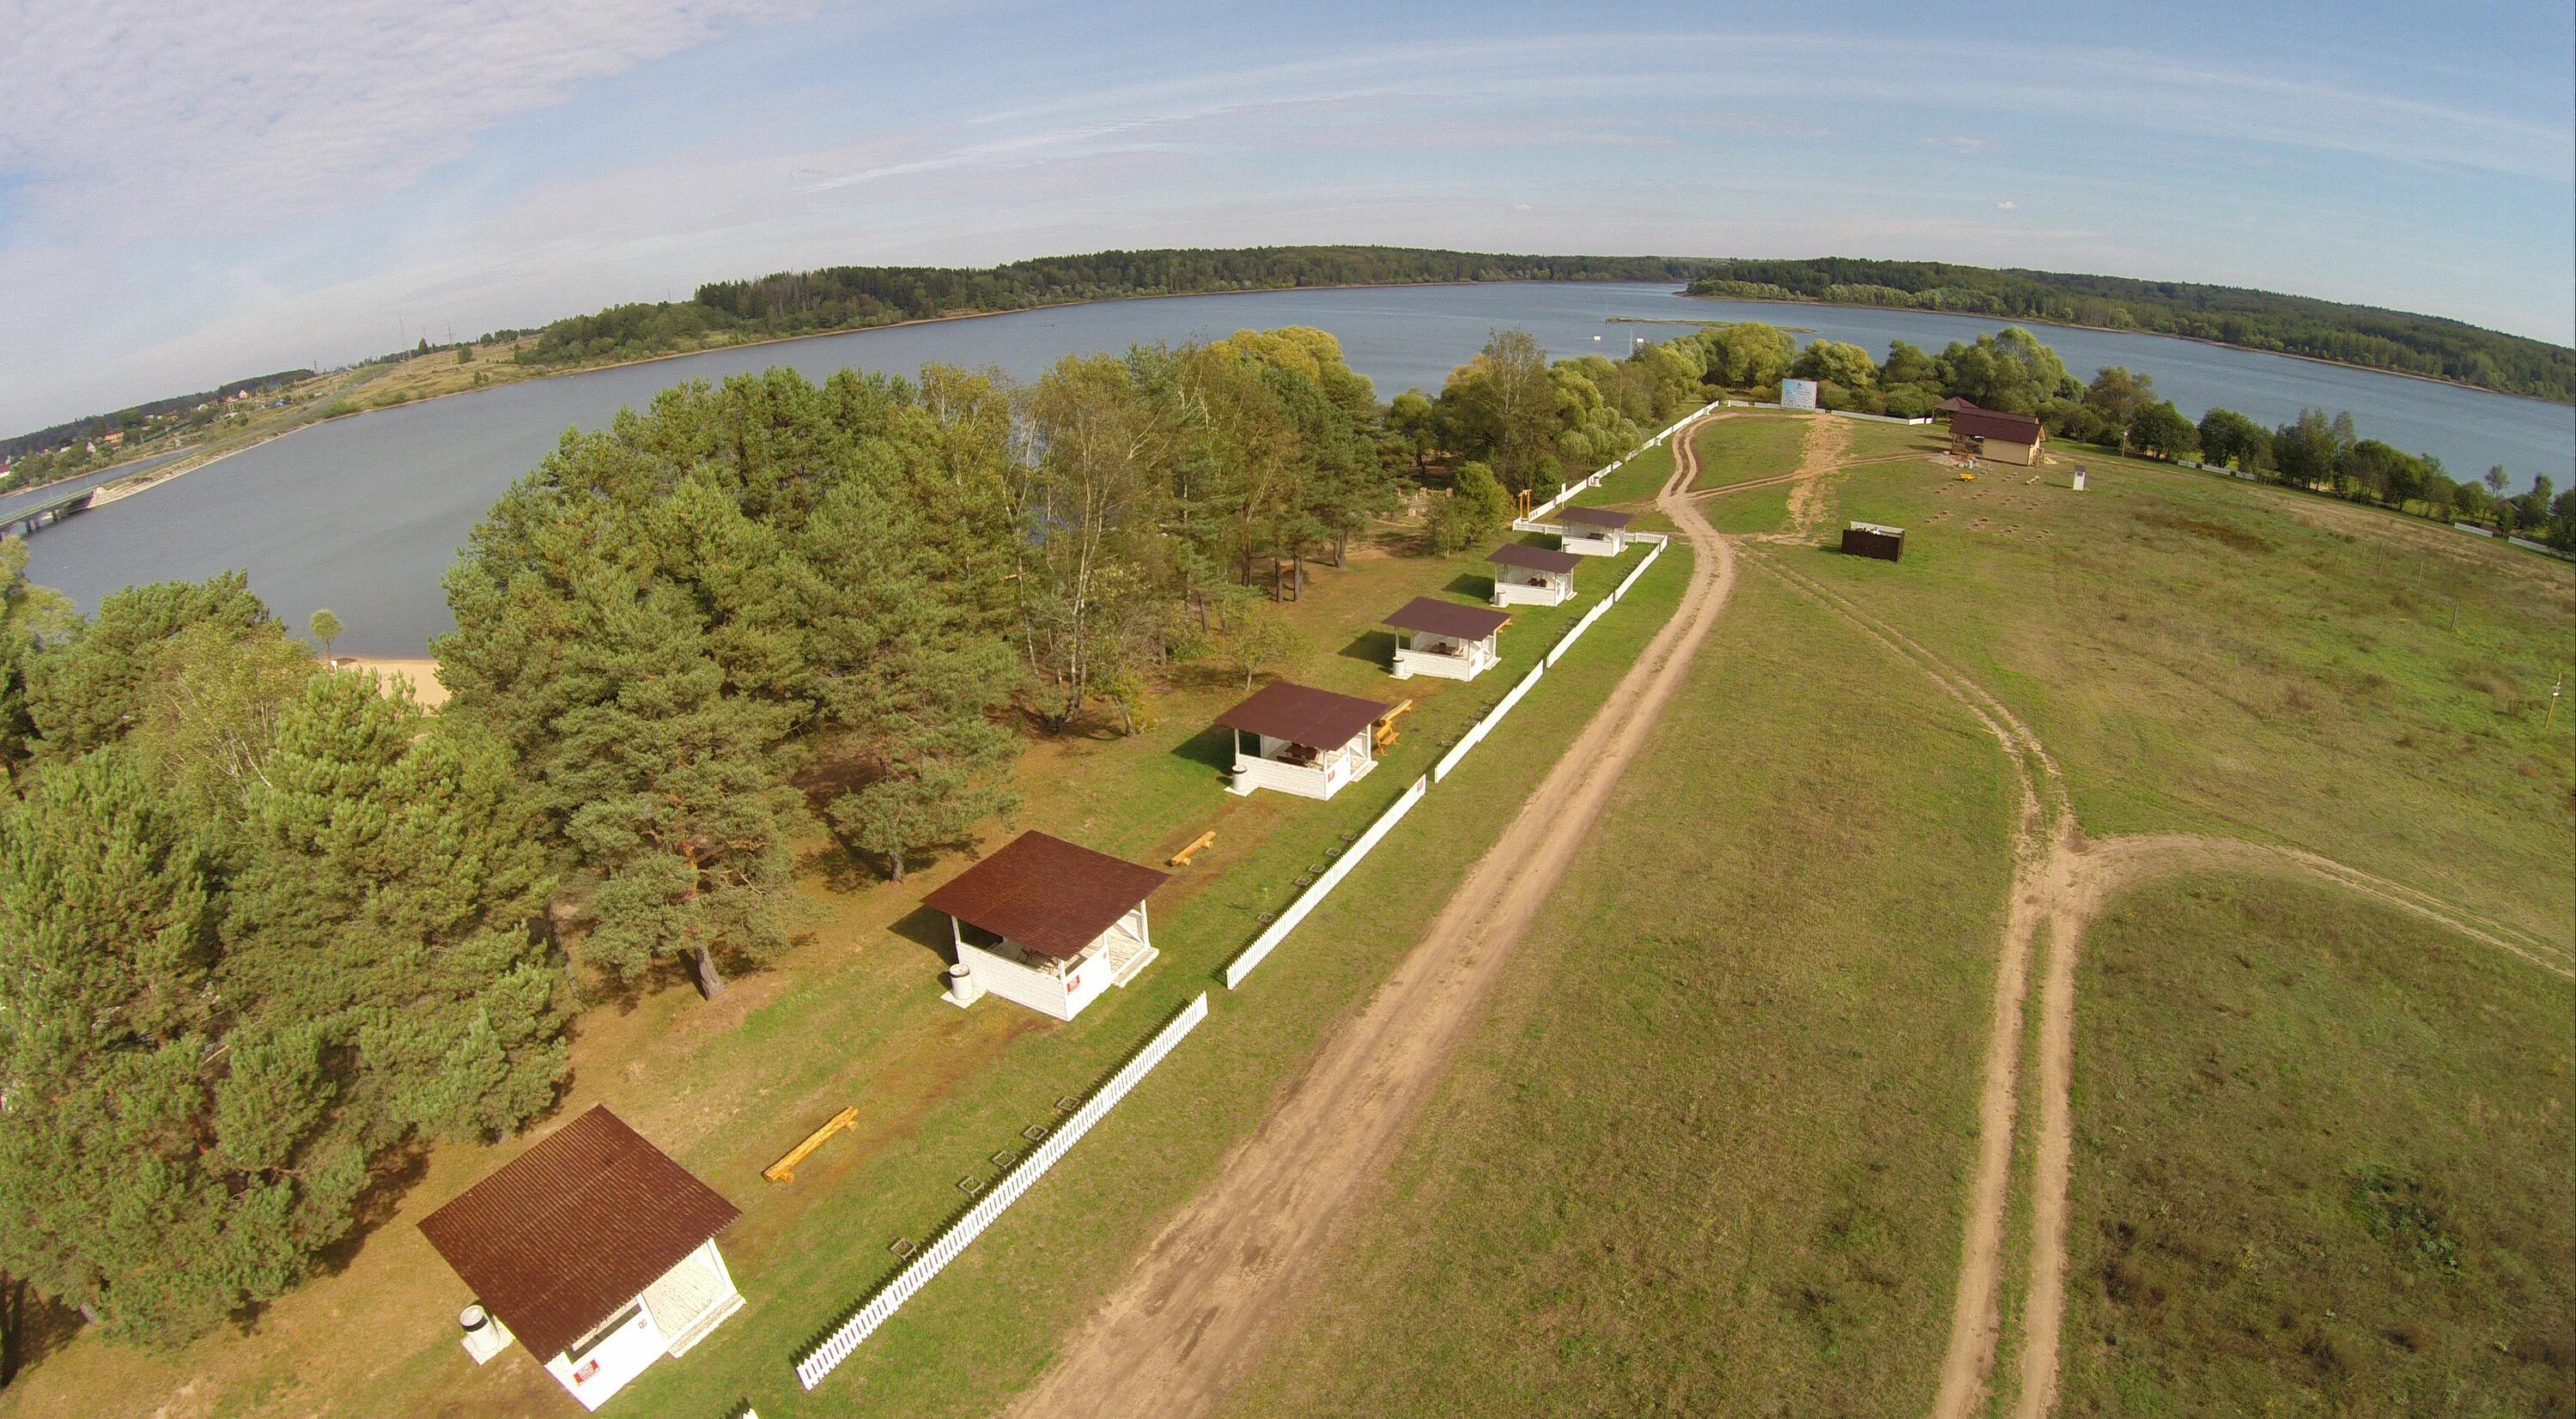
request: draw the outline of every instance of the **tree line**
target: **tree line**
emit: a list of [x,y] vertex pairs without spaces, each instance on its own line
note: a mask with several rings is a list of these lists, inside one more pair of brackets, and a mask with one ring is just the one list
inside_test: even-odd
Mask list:
[[1714,298],[1806,301],[1952,312],[2166,334],[2454,381],[2503,392],[2576,404],[2576,350],[2441,318],[2241,288],[2014,269],[2000,270],[1943,263],[1817,258],[1718,261],[1691,283],[1690,293]]
[[1032,384],[933,365],[912,379],[845,371],[816,384],[787,369],[677,387],[593,433],[572,433],[489,510],[445,580],[457,628],[434,646],[451,698],[437,714],[319,661],[235,575],[121,590],[86,619],[26,577],[23,541],[0,544],[0,1285],[28,1283],[122,1340],[172,1345],[233,1321],[304,1278],[411,1154],[438,1139],[507,1135],[552,1108],[566,1081],[568,1021],[586,1002],[684,982],[711,996],[805,930],[794,877],[819,851],[898,877],[1016,804],[1012,764],[1032,733],[1136,731],[1182,661],[1253,676],[1284,653],[1283,599],[1368,523],[1405,512],[1421,550],[1469,545],[1510,519],[1510,495],[1634,448],[1642,430],[1703,398],[1711,335],[1611,360],[1551,361],[1525,333],[1508,331],[1398,419],[1322,331],[1287,329],[1062,360]]
[[[2079,381],[2050,347],[2024,328],[2009,327],[1930,355],[1903,341],[1893,342],[1883,365],[1855,344],[1819,339],[1790,357],[1786,337],[1738,335],[1760,343],[1765,366],[1776,362],[1783,374],[1817,380],[1823,406],[1910,418],[1923,417],[1943,398],[1959,396],[1986,408],[2035,416],[2057,437],[2167,461],[2194,460],[2277,483],[2444,521],[2465,519],[2576,552],[2576,490],[2556,495],[2546,474],[2519,496],[2507,496],[2510,477],[2501,466],[2469,479],[2453,479],[2439,458],[2360,437],[2352,414],[2312,410],[2271,429],[2236,411],[2215,407],[2195,423],[2156,393],[2152,376],[2117,366],[2100,368],[2089,382]],[[1727,327],[1740,332],[1768,331],[1770,326]]]
[[1119,297],[1368,285],[1508,281],[1686,281],[1712,263],[1692,258],[1509,255],[1370,246],[1310,246],[1207,250],[1114,251],[1019,261],[989,268],[837,267],[701,285],[689,301],[627,304],[553,322],[520,347],[516,360],[546,367],[641,357],[717,344],[862,328],[916,319],[1006,311]]

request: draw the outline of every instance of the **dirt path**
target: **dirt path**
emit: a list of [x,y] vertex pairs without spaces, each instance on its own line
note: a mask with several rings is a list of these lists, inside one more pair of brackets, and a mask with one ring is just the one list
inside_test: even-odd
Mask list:
[[2033,1147],[2029,1273],[2014,1413],[2017,1419],[2045,1419],[2055,1406],[2064,1311],[2076,966],[2083,933],[2112,897],[2155,877],[2199,870],[2306,874],[2406,910],[2562,976],[2576,974],[2546,949],[2416,889],[2304,850],[2195,835],[2141,835],[2088,841],[2074,815],[2062,773],[2035,734],[2000,702],[1940,657],[1817,582],[1765,558],[1765,569],[1837,612],[1889,650],[1911,662],[1972,712],[2002,744],[2020,784],[2023,813],[2013,846],[2016,866],[1999,954],[1994,1010],[1981,1081],[1979,1151],[1972,1177],[1950,1336],[1932,1412],[1939,1419],[1962,1419],[1984,1412],[2000,1336],[1999,1294],[2031,953],[2042,939],[2048,944],[2037,1042],[2038,1118]]
[[1844,420],[1822,415],[1811,418],[1802,449],[1801,461],[1793,476],[1797,479],[1787,499],[1791,525],[1776,538],[1801,543],[1812,542],[1823,523],[1831,517],[1832,501],[1828,495],[1828,478],[1842,461],[1849,442],[1850,425]]
[[2084,933],[2112,897],[2155,878],[2195,871],[2265,872],[2310,875],[2417,915],[2563,976],[2569,969],[2485,929],[2455,909],[2423,893],[2304,850],[2195,835],[2138,835],[2100,840],[2071,852],[2051,853],[2045,886],[2051,950],[2043,986],[2038,1050],[2039,1118],[2034,1147],[2030,1270],[2015,1419],[2042,1419],[2055,1409],[2062,1334],[2067,1256],[2067,1202],[2071,1177],[2071,1085],[2075,1014],[2075,964]]
[[1685,498],[1698,469],[1687,437],[1697,424],[1675,434],[1675,472],[1658,494],[1658,506],[1681,527],[1697,557],[1683,602],[1361,1014],[1335,1035],[1252,1138],[1230,1155],[1216,1178],[1162,1230],[1136,1267],[1012,1411],[1025,1416],[1200,1415],[1211,1412],[1249,1367],[1313,1275],[1348,1204],[1385,1170],[1410,1120],[1442,1077],[1519,938],[1587,840],[1613,789],[1684,679],[1695,653],[1726,604],[1735,577],[1732,552]]

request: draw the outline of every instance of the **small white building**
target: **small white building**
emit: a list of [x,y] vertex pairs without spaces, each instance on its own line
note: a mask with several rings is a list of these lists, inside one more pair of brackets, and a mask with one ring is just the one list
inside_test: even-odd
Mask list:
[[1469,681],[1499,663],[1498,631],[1511,620],[1510,613],[1419,596],[1388,617],[1386,622],[1396,630],[1392,667],[1393,678],[1406,679],[1418,674]]
[[1564,551],[1587,556],[1619,556],[1629,549],[1630,537],[1626,529],[1634,520],[1634,515],[1589,507],[1567,507],[1559,510],[1554,516],[1564,526],[1560,532],[1560,546]]
[[516,1338],[585,1409],[595,1409],[656,1360],[685,1353],[744,1304],[713,1239],[739,1211],[602,1106],[593,1107],[422,1220],[422,1234],[476,1294],[463,1344],[479,1365]]
[[1145,899],[1168,879],[1168,874],[1087,849],[1041,832],[1029,831],[925,897],[925,904],[951,916],[956,965],[947,999],[963,1008],[988,992],[1061,1020],[1070,1020],[1112,986],[1124,987],[1159,956],[1151,941]]
[[1575,594],[1574,572],[1583,559],[1576,553],[1508,543],[1492,552],[1488,559],[1493,568],[1493,603],[1498,606],[1521,604],[1556,606],[1571,600]]
[[1235,751],[1229,791],[1244,796],[1261,787],[1325,800],[1375,769],[1376,725],[1392,708],[1382,703],[1276,680],[1218,718],[1217,723],[1234,731]]

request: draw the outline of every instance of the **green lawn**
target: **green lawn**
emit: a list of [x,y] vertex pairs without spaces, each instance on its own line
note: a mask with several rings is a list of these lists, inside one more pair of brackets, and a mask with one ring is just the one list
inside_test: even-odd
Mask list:
[[2568,567],[2418,521],[2086,451],[2091,490],[2072,493],[2064,469],[1998,470],[1967,484],[1920,460],[1863,465],[1839,482],[1840,515],[1908,527],[1904,561],[1894,565],[1813,548],[1781,553],[1785,563],[1836,588],[1962,667],[2031,723],[2065,769],[2084,828],[2095,835],[2185,830],[2292,843],[2437,894],[2564,956],[2576,934],[2575,714],[2542,728],[2550,684],[2576,654],[2576,577]]
[[[1676,604],[1689,558],[1670,554],[1406,824],[1205,1028],[974,1251],[810,1400],[795,1389],[792,1354],[898,1264],[886,1249],[899,1235],[922,1239],[965,1200],[956,1180],[996,1175],[988,1157],[1096,1080],[1214,974],[1296,890],[1293,881],[1394,797],[1641,556],[1586,560],[1572,606],[1520,609],[1504,635],[1505,671],[1473,684],[1387,678],[1381,614],[1420,592],[1483,596],[1482,551],[1454,560],[1390,557],[1370,547],[1346,569],[1326,568],[1288,617],[1299,637],[1291,679],[1417,705],[1383,767],[1329,805],[1221,790],[1222,733],[1205,726],[1243,687],[1221,675],[1181,676],[1136,737],[1056,740],[1034,746],[1023,764],[1020,824],[1149,861],[1214,826],[1219,841],[1155,900],[1157,965],[1065,1026],[995,999],[964,1012],[939,1001],[940,923],[911,905],[963,863],[951,858],[904,884],[883,884],[826,854],[808,876],[819,920],[812,940],[709,1006],[676,989],[583,1015],[568,1111],[605,1101],[745,1210],[723,1244],[750,1306],[681,1362],[659,1366],[616,1402],[630,1413],[722,1413],[744,1398],[768,1415],[845,1412],[854,1395],[886,1396],[899,1412],[983,1413],[1043,1364],[1059,1332],[1117,1277],[1157,1216],[1187,1196],[1344,1010],[1354,1009]],[[155,1356],[74,1338],[0,1394],[0,1413],[154,1413],[181,1393],[213,1413],[552,1413],[563,1396],[519,1350],[475,1371],[455,1349],[452,1316],[468,1295],[413,1229],[418,1217],[516,1152],[519,1146],[439,1148],[336,1274],[320,1277],[263,1313],[258,1330]],[[757,1170],[844,1104],[861,1117],[781,1187]],[[316,1364],[354,1324],[371,1337],[362,1363]]]
[[2308,882],[2198,876],[2129,895],[2088,935],[2080,970],[2069,1285],[2061,1412],[2070,1415],[2569,1414],[2576,1404],[2576,1144],[2568,983],[2427,922]]
[[1778,531],[1787,524],[1789,516],[1788,500],[1791,484],[1780,484],[1715,496],[1703,502],[1703,514],[1720,533],[1759,534]]
[[1522,944],[1490,1015],[1376,1198],[1354,1209],[1351,1236],[1265,1366],[1233,1392],[1234,1414],[1918,1414],[1929,1397],[1948,1311],[2006,861],[2010,792],[1990,738],[1927,681],[1895,667],[1844,623],[1749,572],[1691,675],[1557,899]]
[[1696,444],[1701,473],[1694,488],[1705,489],[1792,472],[1798,464],[1810,418],[1798,415],[1744,413],[1700,426]]

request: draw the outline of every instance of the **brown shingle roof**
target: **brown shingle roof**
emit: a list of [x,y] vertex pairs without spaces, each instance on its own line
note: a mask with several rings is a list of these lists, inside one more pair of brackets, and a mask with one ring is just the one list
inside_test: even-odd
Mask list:
[[2019,444],[2037,444],[2041,437],[2041,424],[2036,417],[1973,408],[1959,411],[1952,416],[1951,429],[1955,435],[1981,437]]
[[1387,624],[1401,629],[1421,631],[1468,640],[1480,640],[1498,630],[1512,618],[1510,613],[1488,608],[1468,606],[1427,597],[1417,597],[1385,618]]
[[1935,413],[1953,413],[1975,410],[1980,408],[1965,397],[1951,396],[1938,402],[1934,407]]
[[533,1354],[549,1360],[613,1315],[739,1215],[738,1210],[601,1106],[594,1107],[420,1221],[419,1228],[439,1253]]
[[1489,554],[1488,561],[1494,564],[1554,573],[1571,572],[1581,565],[1583,558],[1578,554],[1514,543],[1499,547]]
[[1614,529],[1624,528],[1634,521],[1634,515],[1590,507],[1570,507],[1559,510],[1556,517],[1565,522]]
[[1391,708],[1387,704],[1275,680],[1217,718],[1216,724],[1320,749],[1339,747],[1371,726]]
[[1072,959],[1167,880],[1166,873],[1091,850],[1041,832],[1028,831],[927,896],[925,904],[1053,958]]

